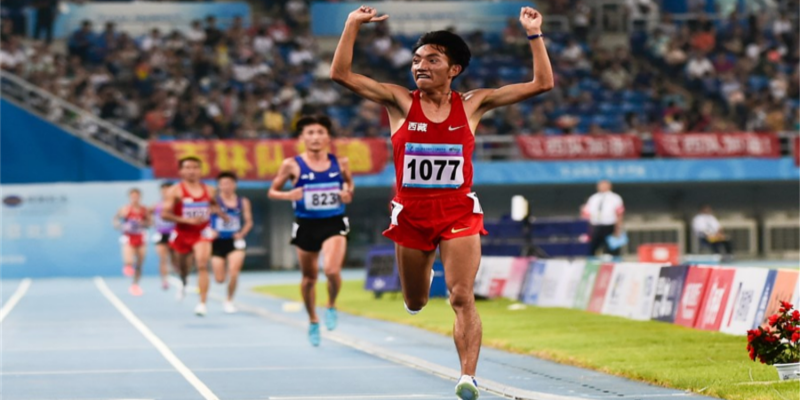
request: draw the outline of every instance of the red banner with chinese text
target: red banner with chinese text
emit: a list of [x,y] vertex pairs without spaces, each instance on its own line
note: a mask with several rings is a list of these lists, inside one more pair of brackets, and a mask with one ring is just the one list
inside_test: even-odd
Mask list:
[[654,136],[656,147],[656,154],[663,157],[694,158],[739,157],[754,157],[775,158],[780,157],[780,143],[778,135],[774,134],[758,133],[691,133],[689,134],[660,134]]
[[585,136],[517,136],[517,141],[524,158],[546,160],[582,159],[628,159],[641,157],[642,141],[638,136],[634,135],[621,134],[619,135]]
[[[178,160],[184,157],[195,156],[203,161],[203,178],[213,178],[221,171],[230,171],[236,173],[239,178],[245,180],[271,180],[277,173],[282,161],[286,158],[295,156],[303,151],[303,144],[296,140],[222,140],[218,141],[189,141],[151,142],[149,148],[154,176],[158,178],[178,178]],[[332,152],[338,156],[348,158],[351,170],[355,174],[368,174],[377,173],[383,170],[388,160],[387,144],[385,139],[335,139],[332,144]]]

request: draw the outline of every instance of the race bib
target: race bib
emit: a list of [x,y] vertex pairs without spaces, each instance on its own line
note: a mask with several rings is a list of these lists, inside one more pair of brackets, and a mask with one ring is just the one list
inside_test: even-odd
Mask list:
[[182,218],[199,218],[208,219],[210,215],[209,204],[208,202],[196,202],[198,203],[184,201],[182,212]]
[[220,218],[216,218],[214,226],[214,229],[220,232],[238,232],[241,228],[241,219],[237,216],[229,215],[229,219],[227,222]]
[[464,183],[463,168],[464,161],[463,154],[463,146],[459,144],[428,144],[406,143],[403,164],[403,187],[433,189],[457,189]]
[[305,208],[311,211],[333,210],[339,208],[341,204],[339,193],[341,191],[339,182],[327,182],[329,183],[309,184],[303,186],[303,193]]

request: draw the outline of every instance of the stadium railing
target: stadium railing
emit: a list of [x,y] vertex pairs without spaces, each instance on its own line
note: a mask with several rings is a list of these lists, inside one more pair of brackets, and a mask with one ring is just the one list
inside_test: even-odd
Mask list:
[[101,119],[93,114],[46,91],[7,71],[3,71],[0,75],[0,87],[2,91],[2,98],[19,106],[50,122],[56,124],[67,132],[106,150],[139,167],[146,167],[148,157],[148,141],[137,136]]

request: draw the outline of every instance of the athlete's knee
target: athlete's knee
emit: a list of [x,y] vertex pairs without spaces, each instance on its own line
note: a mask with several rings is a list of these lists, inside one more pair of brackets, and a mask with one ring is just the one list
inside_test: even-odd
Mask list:
[[452,308],[455,310],[460,310],[467,309],[474,306],[474,295],[472,291],[468,289],[461,289],[457,288],[451,291],[449,300]]
[[220,284],[225,282],[225,276],[223,275],[221,276],[215,276],[215,281]]

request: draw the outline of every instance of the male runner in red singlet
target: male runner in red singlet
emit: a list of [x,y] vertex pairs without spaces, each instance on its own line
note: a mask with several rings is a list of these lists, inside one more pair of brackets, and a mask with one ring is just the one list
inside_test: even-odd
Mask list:
[[361,24],[386,20],[387,15],[378,17],[375,8],[362,6],[349,15],[333,59],[331,79],[362,96],[385,106],[390,116],[397,187],[397,195],[393,201],[391,225],[383,234],[395,241],[402,288],[407,310],[413,314],[419,312],[428,300],[431,272],[437,246],[440,250],[452,307],[455,312],[454,338],[461,364],[462,376],[455,390],[460,399],[476,399],[479,395],[474,377],[480,350],[482,327],[474,303],[473,286],[481,255],[479,234],[484,234],[482,212],[476,195],[471,192],[473,174],[471,158],[474,147],[474,133],[483,114],[492,109],[516,103],[552,89],[554,84],[552,71],[541,33],[542,15],[531,7],[522,7],[519,20],[527,32],[533,57],[534,80],[495,89],[477,89],[463,94],[451,90],[452,81],[468,67],[471,54],[466,44],[458,35],[445,31],[428,32],[415,44],[411,70],[418,89],[412,92],[401,86],[377,82],[351,70],[354,43]]
[[216,202],[216,196],[213,188],[204,184],[201,180],[201,171],[202,161],[195,157],[186,157],[179,160],[179,172],[182,181],[170,188],[163,202],[162,219],[177,223],[169,245],[177,254],[176,259],[182,282],[182,286],[178,290],[178,300],[183,299],[190,269],[190,256],[193,255],[198,272],[198,283],[200,294],[200,302],[195,309],[195,313],[199,316],[205,316],[207,312],[206,302],[209,285],[209,275],[208,266],[211,254],[211,243],[214,235],[212,230],[208,227],[211,213],[217,213],[223,220],[228,221],[228,216],[221,212]]
[[146,252],[146,244],[144,239],[145,229],[149,226],[150,220],[147,208],[140,203],[141,199],[141,192],[135,188],[129,191],[129,199],[130,203],[120,208],[114,217],[113,222],[115,228],[123,230],[123,236],[119,239],[122,245],[123,269],[123,274],[129,277],[133,276],[133,282],[129,289],[130,293],[135,296],[141,296],[143,292],[139,285],[144,259]]

